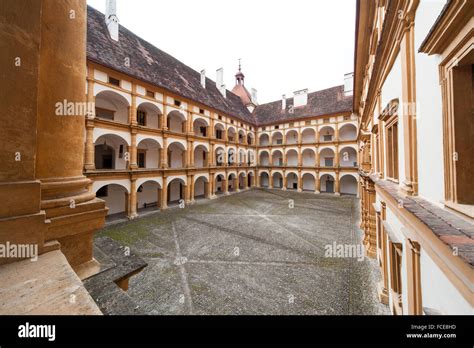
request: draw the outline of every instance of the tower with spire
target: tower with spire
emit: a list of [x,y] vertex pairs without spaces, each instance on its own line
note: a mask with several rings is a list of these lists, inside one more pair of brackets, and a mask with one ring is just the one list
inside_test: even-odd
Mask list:
[[241,59],[239,59],[238,71],[235,76],[236,80],[236,84],[232,90],[233,93],[239,96],[243,104],[248,108],[250,112],[254,112],[253,111],[257,105],[256,98],[255,94],[254,96],[249,92],[245,86],[245,76],[242,71],[241,66]]

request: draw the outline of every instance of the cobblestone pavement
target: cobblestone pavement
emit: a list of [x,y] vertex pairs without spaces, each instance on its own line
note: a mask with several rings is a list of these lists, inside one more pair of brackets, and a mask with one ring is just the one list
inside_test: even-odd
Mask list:
[[325,246],[334,244],[359,244],[363,236],[357,226],[358,216],[358,199],[349,196],[335,197],[331,195],[274,190],[252,190],[212,200],[202,201],[184,209],[174,208],[132,221],[108,227],[98,234],[111,237],[141,256],[149,264],[142,272],[131,279],[128,294],[146,314],[270,314],[321,314],[387,314],[388,309],[377,300],[375,283],[380,279],[375,260],[366,259],[325,257]]

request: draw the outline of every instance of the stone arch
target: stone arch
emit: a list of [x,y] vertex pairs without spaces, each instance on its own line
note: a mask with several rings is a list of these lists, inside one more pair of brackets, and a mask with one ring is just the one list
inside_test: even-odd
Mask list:
[[167,124],[168,130],[173,132],[180,133],[185,133],[186,131],[185,127],[186,123],[186,116],[181,112],[177,110],[173,110],[168,113],[167,118]]
[[143,126],[156,129],[160,128],[161,123],[161,119],[163,116],[162,112],[160,108],[154,104],[150,102],[144,101],[137,106],[137,123],[139,126]]
[[128,152],[128,145],[124,138],[115,134],[104,134],[96,139],[94,146],[94,158],[95,168],[99,170],[109,170],[126,169],[131,156]]

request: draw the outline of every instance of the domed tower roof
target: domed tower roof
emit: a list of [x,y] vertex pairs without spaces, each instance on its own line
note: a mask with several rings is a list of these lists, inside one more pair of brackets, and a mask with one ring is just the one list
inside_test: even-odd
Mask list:
[[242,101],[243,104],[246,105],[253,104],[252,102],[252,98],[250,93],[246,88],[244,84],[245,75],[242,73],[240,59],[239,60],[239,67],[238,71],[235,76],[236,78],[236,84],[232,90],[233,93],[239,96]]

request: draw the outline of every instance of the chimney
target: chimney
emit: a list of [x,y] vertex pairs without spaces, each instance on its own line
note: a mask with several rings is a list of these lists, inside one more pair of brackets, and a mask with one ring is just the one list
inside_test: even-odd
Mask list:
[[282,96],[282,110],[286,110],[286,96],[284,93]]
[[206,72],[205,70],[201,70],[200,77],[200,82],[202,87],[205,88],[206,88]]
[[304,90],[295,91],[294,94],[294,105],[295,109],[297,107],[306,106],[307,104],[308,89],[302,89]]
[[119,39],[119,23],[117,15],[116,4],[116,0],[106,0],[105,22],[111,38],[116,41],[120,40]]
[[257,90],[254,88],[252,88],[251,91],[251,99],[252,103],[256,105],[258,104],[257,97]]
[[216,81],[216,86],[221,94],[225,97],[226,97],[226,88],[224,84],[223,69],[224,68],[219,68],[221,69],[217,69],[216,74],[217,72]]
[[344,75],[344,95],[347,96],[352,96],[353,94],[353,86],[354,74],[353,72]]

